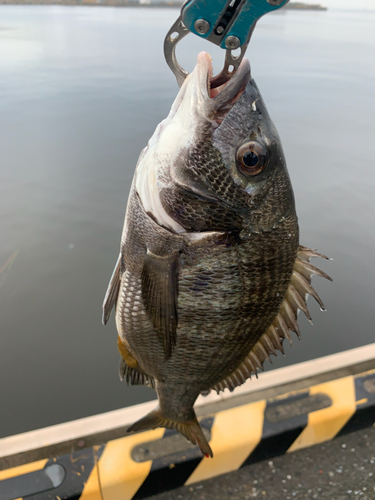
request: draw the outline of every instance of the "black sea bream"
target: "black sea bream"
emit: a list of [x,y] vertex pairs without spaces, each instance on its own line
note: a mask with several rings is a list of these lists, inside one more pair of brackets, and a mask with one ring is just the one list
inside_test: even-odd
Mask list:
[[199,394],[212,390],[233,389],[251,376],[276,349],[282,350],[282,340],[289,337],[289,331],[300,332],[296,321],[298,308],[309,316],[306,305],[306,294],[312,295],[324,307],[310,283],[312,274],[328,277],[309,263],[309,259],[320,254],[299,245],[299,233],[293,193],[280,140],[257,87],[250,74],[249,62],[245,59],[230,81],[219,89],[210,90],[211,61],[207,53],[201,53],[194,71],[185,80],[167,118],[160,123],[138,161],[127,206],[120,255],[104,301],[104,324],[115,305],[119,348],[122,358],[120,373],[130,384],[144,384],[155,388],[159,401],[158,408],[133,425],[130,431],[162,427],[176,429],[199,447],[205,455],[213,455],[196,418],[193,406]]

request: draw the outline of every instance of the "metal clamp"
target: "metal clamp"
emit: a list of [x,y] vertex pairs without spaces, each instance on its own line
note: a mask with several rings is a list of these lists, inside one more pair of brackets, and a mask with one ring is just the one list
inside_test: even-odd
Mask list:
[[[226,50],[226,56],[223,70],[211,80],[211,89],[223,84],[231,78],[242,61],[257,21],[265,14],[281,7],[286,4],[288,0],[203,0],[189,0],[182,6],[181,14],[168,32],[164,44],[164,52],[166,61],[176,77],[180,87],[188,74],[178,63],[175,52],[177,43],[190,32],[208,40]],[[234,53],[239,50],[240,54]]]
[[189,31],[184,24],[180,15],[168,32],[165,38],[164,43],[164,53],[166,61],[168,65],[174,74],[177,80],[178,85],[181,87],[185,79],[189,73],[181,67],[177,60],[175,51],[176,49],[177,43],[187,35],[189,34]]

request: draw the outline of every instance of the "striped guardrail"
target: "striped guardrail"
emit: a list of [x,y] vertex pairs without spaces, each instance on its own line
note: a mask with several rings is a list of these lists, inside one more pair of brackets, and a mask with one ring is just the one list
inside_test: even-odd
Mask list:
[[[152,406],[154,402],[118,411],[111,434],[121,428],[122,437],[87,446],[90,441],[103,439],[104,423],[98,424],[98,416],[60,426],[60,445],[69,426],[86,425],[86,437],[79,436],[76,427],[74,439],[65,441],[65,448],[71,445],[71,452],[54,456],[49,447],[59,445],[57,441],[53,444],[53,432],[48,442],[48,433],[59,427],[24,434],[23,454],[20,447],[22,435],[0,440],[0,465],[4,470],[0,471],[0,500],[26,499],[140,500],[161,492],[197,482],[244,467],[249,464],[324,442],[337,436],[374,425],[375,419],[375,344],[358,349],[267,373],[257,381],[252,382],[256,390],[241,389],[237,394],[221,397],[213,396],[199,402],[200,423],[210,442],[215,458],[204,458],[197,447],[193,446],[173,430],[157,429],[132,435],[125,435],[127,425],[118,426],[120,413],[125,412],[126,416],[122,423],[144,412],[146,406]],[[88,436],[87,422],[94,422],[92,429],[102,426],[101,431]],[[110,426],[116,411],[104,416]],[[47,457],[30,460],[38,457],[38,450]],[[357,373],[363,368],[372,365],[372,369]],[[20,464],[11,466],[15,456]],[[262,393],[273,397],[260,398]],[[28,441],[34,440],[34,450]],[[307,377],[296,377],[304,372]],[[290,392],[282,393],[286,386]]]

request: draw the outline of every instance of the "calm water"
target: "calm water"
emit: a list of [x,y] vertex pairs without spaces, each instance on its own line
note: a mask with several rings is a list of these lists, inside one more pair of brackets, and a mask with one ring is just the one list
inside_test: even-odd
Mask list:
[[[101,304],[118,252],[126,200],[137,157],[159,121],[166,116],[178,87],[163,59],[162,44],[165,33],[177,16],[177,10],[18,6],[0,6],[0,270],[13,254],[13,264],[0,273],[0,437],[153,399],[154,392],[146,388],[127,387],[117,379],[118,356],[114,320],[105,329],[101,324]],[[279,367],[374,342],[374,263],[375,221],[374,194],[375,181],[374,162],[375,15],[370,13],[329,11],[269,15],[259,23],[248,52],[255,77],[282,138],[297,201],[302,244],[315,247],[333,257],[335,261],[320,265],[336,279],[333,285],[316,277],[315,285],[327,307],[325,315],[311,300],[314,328],[301,317],[302,339],[272,366]],[[190,35],[181,44],[179,58],[191,70],[199,51],[207,48],[213,55],[217,71],[223,62],[223,54]]]

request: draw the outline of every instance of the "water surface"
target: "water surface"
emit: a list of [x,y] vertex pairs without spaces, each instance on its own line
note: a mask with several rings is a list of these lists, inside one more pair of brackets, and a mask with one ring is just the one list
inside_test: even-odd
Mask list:
[[[140,387],[127,387],[117,379],[118,356],[114,320],[105,329],[101,324],[101,303],[118,254],[126,201],[136,161],[158,122],[165,117],[177,92],[177,85],[163,58],[162,45],[165,34],[178,14],[178,10],[47,6],[0,6],[0,269],[9,264],[0,274],[0,437],[154,399],[154,391]],[[301,317],[302,340],[286,348],[287,357],[279,357],[273,366],[280,367],[373,342],[375,209],[374,200],[375,174],[373,164],[375,100],[375,70],[373,57],[375,46],[375,13],[329,11],[325,12],[289,12],[266,16],[257,26],[248,53],[254,75],[282,139],[297,202],[302,244],[317,248],[335,259],[320,266],[335,278],[333,284],[316,277],[314,283],[329,311],[323,314],[313,301],[309,301],[314,327]],[[220,69],[224,55],[192,35],[182,41],[178,56],[185,67],[192,70],[198,51],[206,49],[213,53],[216,70]]]

